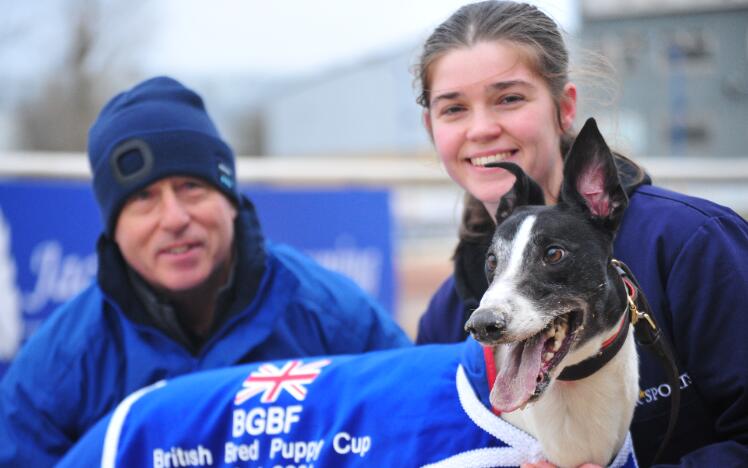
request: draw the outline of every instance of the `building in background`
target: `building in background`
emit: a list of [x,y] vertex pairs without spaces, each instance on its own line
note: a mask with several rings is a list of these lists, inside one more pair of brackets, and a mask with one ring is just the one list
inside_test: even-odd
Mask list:
[[423,150],[429,142],[422,123],[420,108],[416,105],[411,68],[417,58],[417,47],[407,47],[401,50],[384,53],[361,62],[331,69],[322,74],[291,85],[266,99],[263,107],[264,147],[267,155],[317,155],[344,154],[353,156],[377,154],[390,155],[409,155]]
[[581,0],[582,17],[581,40],[582,48],[598,52],[612,62],[619,82],[620,96],[603,117],[609,127],[617,129],[633,153],[642,156],[667,156],[724,157],[746,156],[748,145],[748,29],[748,0],[667,0],[656,2],[645,0],[630,0],[624,3],[614,0]]
[[[598,53],[613,65],[614,71],[604,70],[609,76],[582,73],[579,121],[595,115],[615,146],[638,157],[678,156],[701,157],[745,157],[748,141],[748,0],[673,0],[653,3],[646,0],[633,0],[624,4],[615,0],[582,0],[581,7],[583,20],[580,31],[569,38],[570,48],[582,63],[589,51]],[[432,151],[422,124],[411,70],[418,57],[418,49],[415,45],[356,64],[331,70],[281,89],[264,102],[262,114],[263,147],[267,155],[345,154],[349,156],[378,154],[407,155]]]
[[[589,116],[597,117],[610,141],[618,148],[637,157],[660,156],[745,156],[748,138],[748,0],[630,0],[624,4],[616,0],[580,0],[576,5],[582,19],[568,39],[577,64],[589,50],[598,52],[613,64],[617,81],[615,99],[609,99],[610,81],[603,76],[572,77],[581,87],[579,123]],[[239,154],[265,156],[342,155],[349,158],[364,155],[408,156],[433,153],[417,103],[412,70],[418,58],[420,44],[416,41],[304,76],[278,76],[262,72],[238,75],[203,69],[200,75],[176,76],[203,94],[226,136]],[[142,52],[155,35],[146,25],[158,23],[159,13],[140,0],[137,9],[127,2],[89,2],[85,0],[70,0],[54,3],[70,19],[57,25],[56,35],[45,34],[38,13],[48,11],[40,7],[30,12],[20,7],[0,23],[0,53],[6,61],[37,63],[36,67],[10,67],[0,78],[0,148],[7,150],[84,151],[86,130],[99,108],[111,94],[145,78]],[[50,49],[41,55],[33,51],[43,43]],[[238,52],[247,45],[231,44]],[[120,22],[125,11],[128,22]]]

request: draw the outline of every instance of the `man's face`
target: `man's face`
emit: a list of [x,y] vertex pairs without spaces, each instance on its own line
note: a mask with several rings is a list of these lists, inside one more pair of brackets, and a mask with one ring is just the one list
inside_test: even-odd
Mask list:
[[211,185],[197,178],[174,176],[159,180],[129,197],[119,215],[115,229],[115,239],[127,263],[156,290],[167,294],[181,294],[208,284],[223,284],[230,271],[236,209],[228,199]]

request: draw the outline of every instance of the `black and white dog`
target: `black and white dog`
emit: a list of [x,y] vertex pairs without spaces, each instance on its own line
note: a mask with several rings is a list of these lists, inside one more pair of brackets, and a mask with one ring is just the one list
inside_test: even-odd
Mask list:
[[[502,199],[497,216],[506,218],[498,226],[487,255],[486,265],[489,287],[465,327],[482,344],[492,348],[498,374],[490,395],[491,404],[502,412],[502,417],[537,437],[549,459],[560,465],[573,466],[589,461],[605,464],[622,443],[631,420],[638,395],[638,361],[632,334],[627,313],[627,289],[612,256],[612,242],[628,202],[617,173],[610,151],[596,128],[594,120],[590,119],[579,134],[565,163],[564,178],[559,204],[555,206],[516,206],[521,197],[531,197],[532,192],[522,188],[521,174],[512,192]],[[601,352],[615,343],[621,347],[603,366],[582,379],[559,380],[570,367],[587,374],[599,366]]]
[[611,154],[592,120],[587,122],[566,159],[562,193],[556,206],[525,206],[539,190],[516,166],[505,166],[518,176],[513,189],[503,197],[497,214],[498,226],[485,262],[490,286],[466,326],[474,337],[460,344],[423,346],[358,355],[309,358],[246,365],[189,375],[143,389],[127,398],[69,452],[60,466],[81,466],[91,462],[108,466],[197,466],[214,464],[273,467],[348,466],[509,466],[546,459],[563,467],[589,462],[635,467],[628,430],[638,393],[637,359],[627,312],[628,291],[612,258],[612,242],[627,202]]

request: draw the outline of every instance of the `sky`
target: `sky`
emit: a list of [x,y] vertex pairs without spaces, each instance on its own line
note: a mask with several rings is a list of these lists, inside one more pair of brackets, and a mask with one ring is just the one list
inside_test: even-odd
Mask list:
[[[357,62],[376,55],[402,51],[404,47],[417,48],[434,28],[468,0],[169,0],[133,2],[126,0],[99,0],[103,6],[100,39],[92,64],[94,70],[100,70],[96,65],[118,60],[133,63],[146,74],[171,73],[178,75],[238,75],[291,76],[318,73],[324,69]],[[74,29],[72,5],[81,5],[81,0],[47,0],[27,4],[0,0],[4,15],[0,17],[0,60],[11,65],[1,73],[31,78],[52,72],[68,51],[65,47]],[[573,32],[578,23],[577,0],[532,0],[561,24],[564,29]]]
[[[258,0],[163,0],[160,5],[159,24],[143,61],[148,70],[206,74],[219,70],[224,73],[255,73],[271,75],[286,75],[303,73],[358,60],[370,55],[421,42],[434,27],[467,1],[461,0],[290,0],[279,1]],[[575,10],[576,0],[540,0],[535,2],[568,30],[573,30],[576,24]]]

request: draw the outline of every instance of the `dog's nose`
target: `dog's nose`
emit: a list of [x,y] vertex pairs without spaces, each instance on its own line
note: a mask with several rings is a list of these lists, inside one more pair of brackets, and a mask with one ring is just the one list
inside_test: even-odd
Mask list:
[[490,310],[479,308],[473,312],[465,325],[465,330],[472,335],[474,339],[483,344],[497,344],[504,334],[506,327],[506,321],[503,315]]

